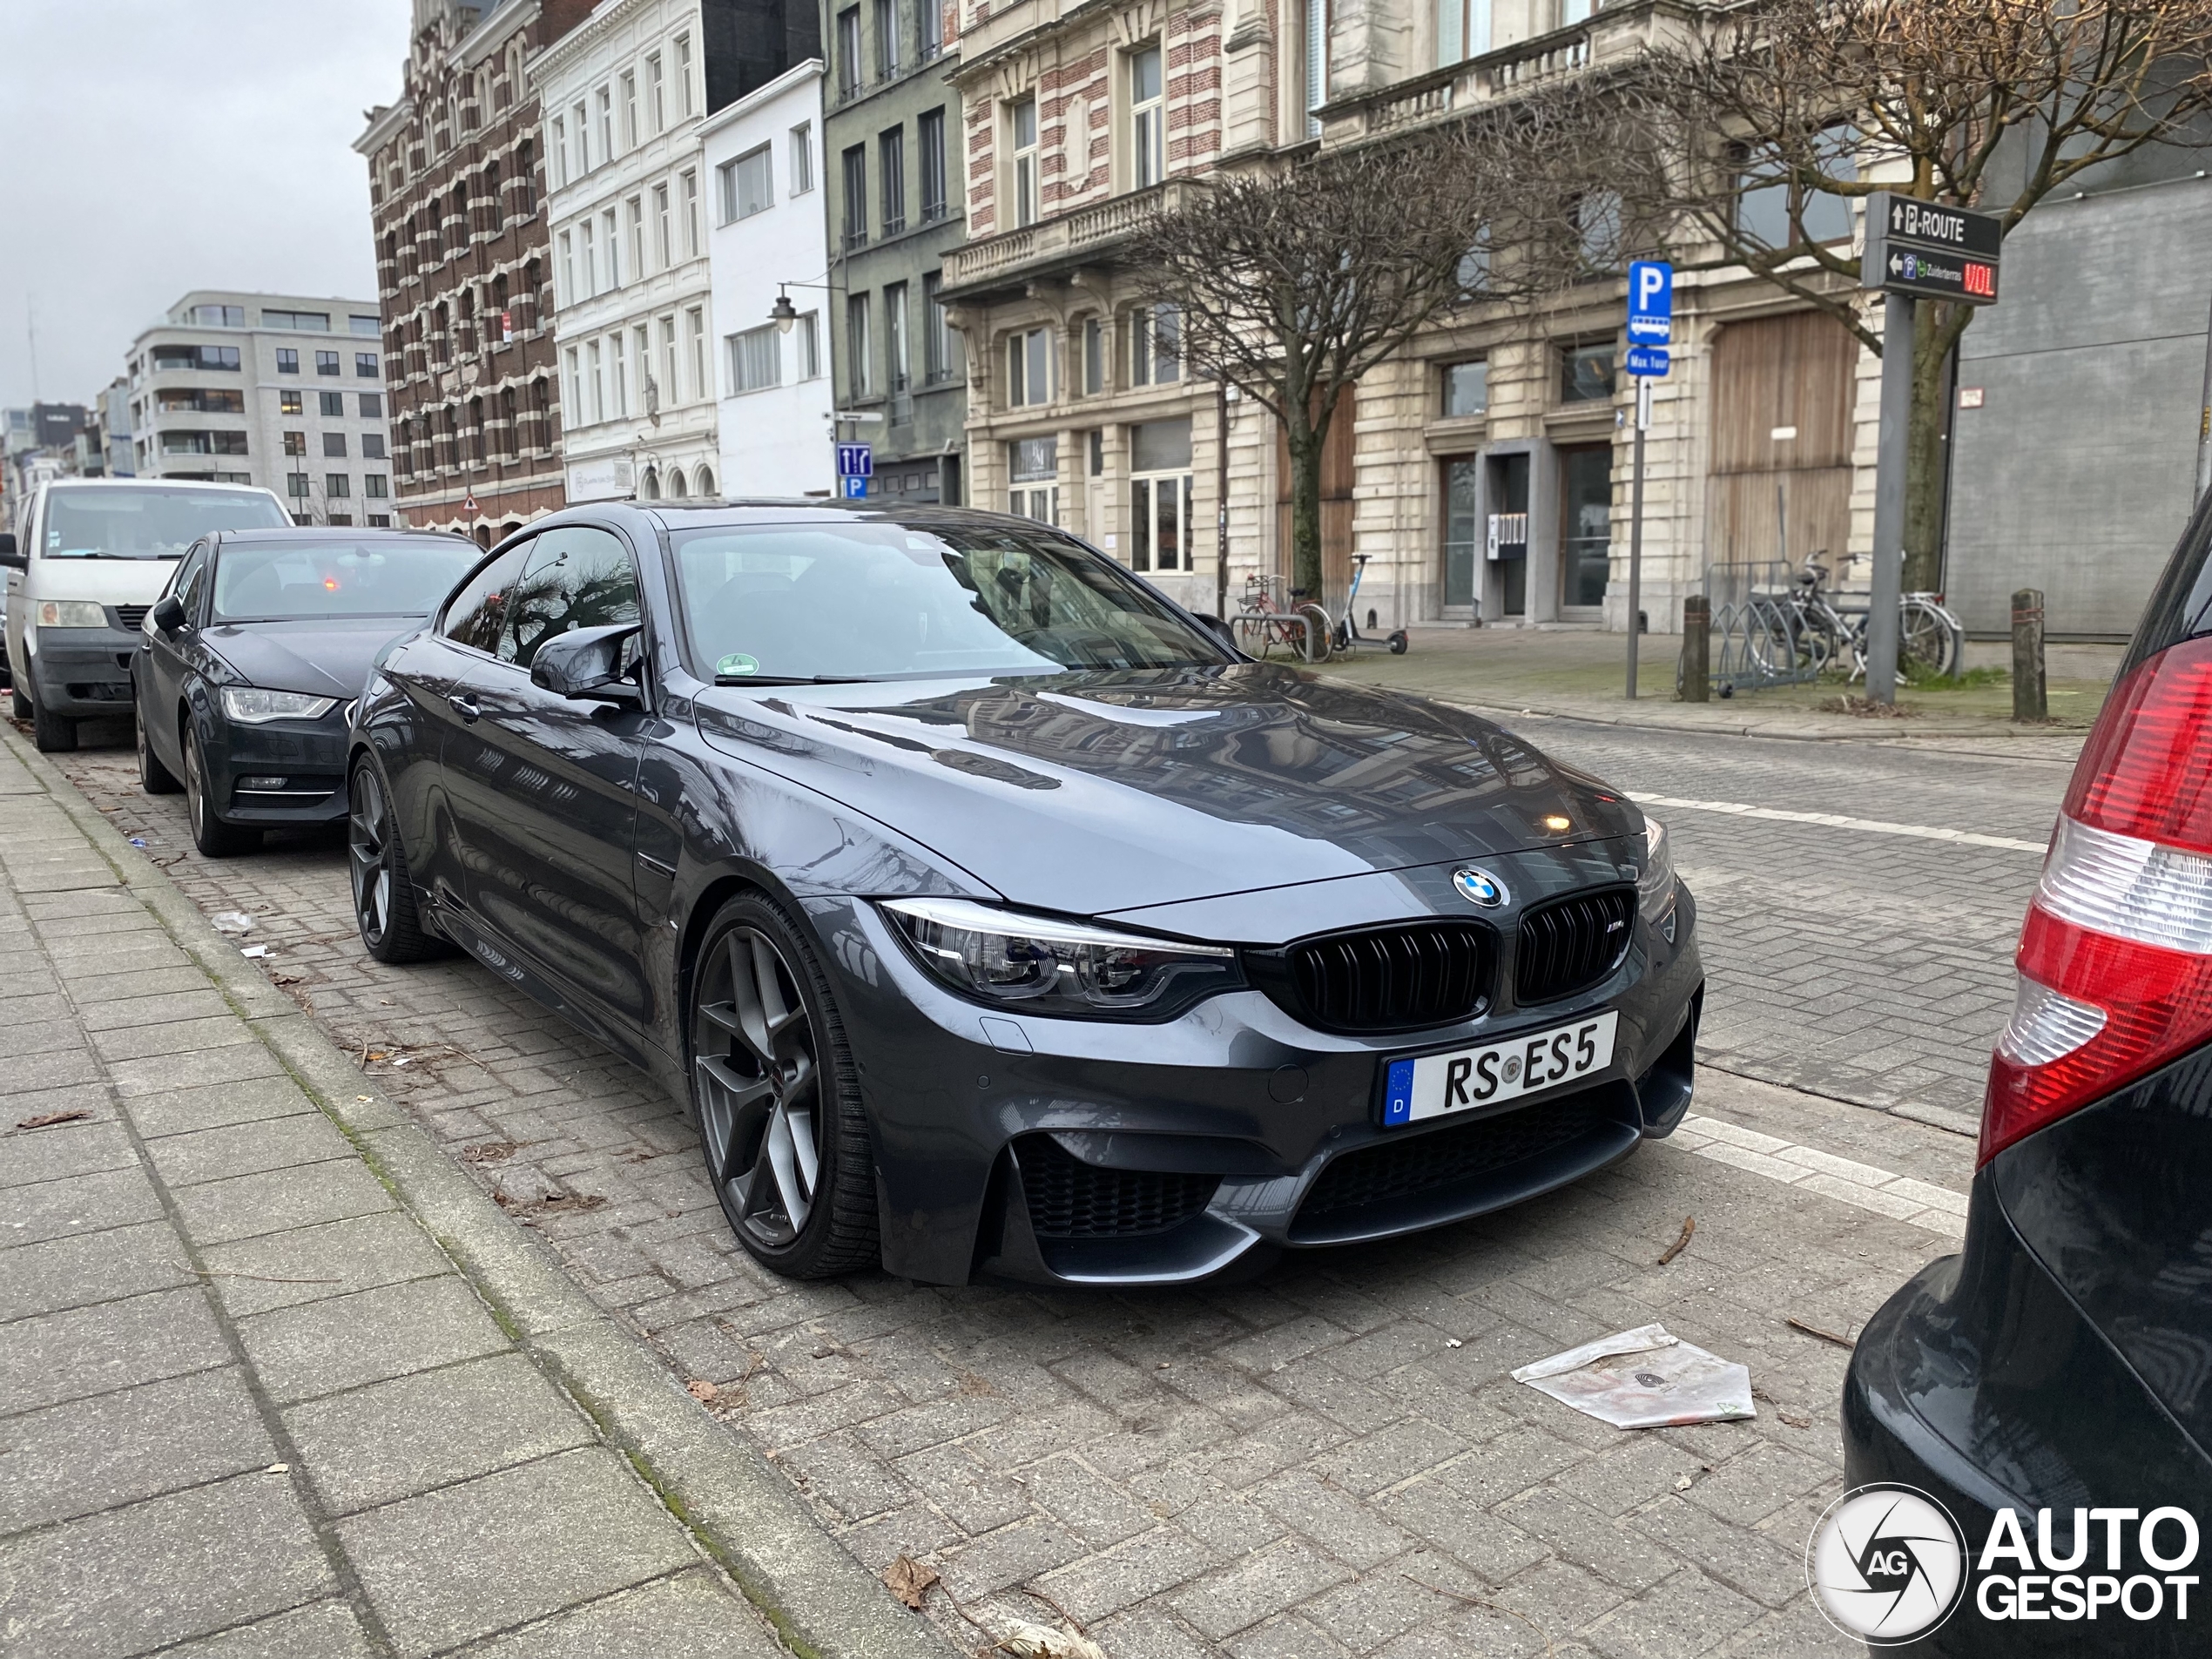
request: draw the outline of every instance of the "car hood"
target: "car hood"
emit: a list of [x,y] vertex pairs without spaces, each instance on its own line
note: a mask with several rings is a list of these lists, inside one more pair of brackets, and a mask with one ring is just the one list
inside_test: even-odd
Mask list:
[[348,698],[360,695],[376,653],[390,640],[420,628],[421,617],[382,617],[216,624],[205,631],[203,641],[246,681],[259,687]]
[[935,850],[1018,905],[1091,914],[1633,834],[1642,827],[1639,810],[1595,779],[1549,759],[1524,740],[1470,711],[1265,663],[1219,667],[955,682],[941,680],[701,692],[696,715],[704,741],[849,806]]

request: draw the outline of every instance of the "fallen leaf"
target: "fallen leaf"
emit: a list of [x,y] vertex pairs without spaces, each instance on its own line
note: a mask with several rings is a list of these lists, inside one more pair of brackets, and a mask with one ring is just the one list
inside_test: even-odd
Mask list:
[[492,1142],[474,1144],[464,1148],[461,1155],[462,1161],[469,1163],[492,1163],[505,1160],[519,1149],[517,1144],[511,1142]]
[[882,1581],[902,1603],[916,1612],[923,1610],[929,1588],[940,1581],[936,1570],[901,1553],[880,1575]]
[[1696,1230],[1695,1217],[1685,1217],[1681,1231],[1676,1241],[1662,1252],[1657,1259],[1657,1264],[1663,1266],[1672,1262],[1690,1243]]
[[39,1115],[17,1122],[17,1128],[20,1130],[34,1130],[89,1118],[91,1113],[86,1109],[74,1109],[65,1111]]
[[1035,1624],[1018,1622],[995,1645],[1000,1649],[1022,1659],[1107,1659],[1102,1649],[1086,1636]]
[[717,1399],[720,1391],[713,1382],[705,1379],[693,1379],[685,1385],[686,1392],[694,1399],[703,1403],[711,1403]]

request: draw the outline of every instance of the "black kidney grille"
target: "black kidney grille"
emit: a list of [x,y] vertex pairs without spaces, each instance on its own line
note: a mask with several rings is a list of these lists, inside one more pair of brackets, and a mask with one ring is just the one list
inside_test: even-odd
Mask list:
[[1520,920],[1515,966],[1515,997],[1522,1006],[1567,997],[1597,982],[1618,967],[1632,941],[1635,909],[1635,890],[1623,886],[1570,895],[1534,906]]
[[1490,995],[1496,957],[1496,935],[1481,923],[1425,923],[1327,936],[1294,944],[1285,953],[1300,1017],[1322,1028],[1352,1031],[1407,1029],[1456,1023],[1474,1016]]
[[1074,1238],[1136,1236],[1166,1231],[1205,1208],[1218,1186],[1220,1176],[1118,1170],[1093,1165],[1075,1157],[1048,1136],[1032,1134],[1014,1143],[1033,1229],[1040,1237]]
[[1570,1096],[1447,1129],[1384,1142],[1341,1156],[1328,1166],[1299,1209],[1299,1221],[1316,1221],[1331,1215],[1406,1197],[1507,1166],[1563,1145],[1585,1135],[1608,1116],[1607,1102]]

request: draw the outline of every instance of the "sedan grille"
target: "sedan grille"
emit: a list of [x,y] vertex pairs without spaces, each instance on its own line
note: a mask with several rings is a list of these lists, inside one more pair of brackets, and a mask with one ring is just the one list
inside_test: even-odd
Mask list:
[[1254,980],[1291,1015],[1316,1028],[1343,1032],[1408,1030],[1455,1024],[1476,1016],[1490,998],[1496,965],[1497,936],[1487,925],[1470,921],[1415,923],[1307,939],[1279,951],[1247,953]]
[[1632,941],[1635,911],[1635,890],[1622,887],[1568,895],[1532,907],[1520,920],[1515,964],[1515,997],[1524,1006],[1568,997],[1600,981],[1619,966]]
[[1608,1101],[1585,1094],[1527,1107],[1451,1128],[1378,1143],[1341,1156],[1329,1165],[1298,1210],[1298,1223],[1317,1223],[1333,1215],[1409,1197],[1462,1179],[1501,1169],[1581,1138],[1612,1114]]
[[1204,1209],[1218,1186],[1220,1177],[1103,1168],[1078,1160],[1049,1136],[1035,1135],[1018,1139],[1015,1144],[1033,1231],[1042,1238],[1087,1238],[1135,1236],[1163,1232]]
[[140,630],[151,607],[145,605],[118,605],[113,608],[121,628],[125,631]]

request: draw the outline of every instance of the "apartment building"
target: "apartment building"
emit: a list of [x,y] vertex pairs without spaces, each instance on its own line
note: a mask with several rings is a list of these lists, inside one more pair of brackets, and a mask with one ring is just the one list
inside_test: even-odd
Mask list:
[[713,224],[708,236],[711,312],[718,325],[720,484],[730,496],[829,495],[836,489],[832,386],[821,277],[828,261],[822,190],[822,60],[811,58],[711,117],[700,129]]
[[830,256],[822,282],[840,411],[855,416],[841,432],[874,448],[870,495],[915,502],[982,501],[963,487],[968,377],[943,291],[948,260],[966,237],[963,119],[946,28],[959,9],[938,0],[830,0],[829,82],[825,91]]
[[645,500],[719,495],[718,391],[708,247],[711,182],[700,132],[707,118],[819,53],[819,25],[813,9],[761,0],[603,0],[587,20],[543,51],[532,64],[550,168],[556,339],[564,409],[565,489],[571,502],[634,495]]
[[415,0],[401,97],[374,111],[354,148],[367,159],[392,392],[396,496],[405,523],[471,533],[485,543],[565,503],[560,459],[560,394],[550,325],[550,263],[538,104],[524,67],[535,53],[583,19],[590,0]]
[[254,484],[285,498],[298,523],[389,526],[395,522],[381,320],[374,300],[203,290],[189,293],[133,341],[125,361],[132,455],[136,475]]

